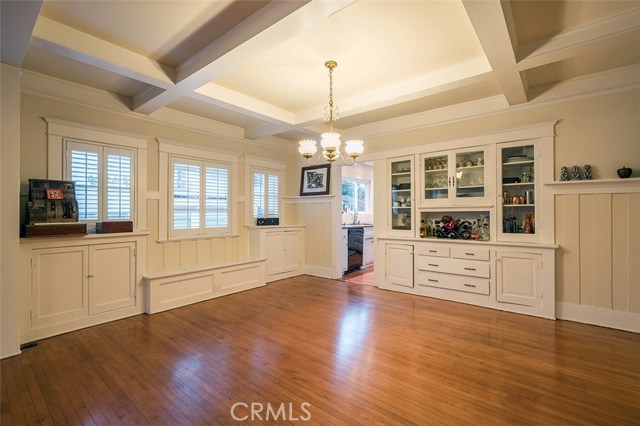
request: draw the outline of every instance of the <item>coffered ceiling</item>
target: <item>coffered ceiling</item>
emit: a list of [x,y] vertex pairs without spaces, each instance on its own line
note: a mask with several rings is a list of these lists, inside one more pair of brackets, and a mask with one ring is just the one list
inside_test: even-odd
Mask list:
[[622,89],[640,85],[640,2],[633,1],[365,0],[314,0],[118,1],[82,0],[2,1],[2,62],[40,74],[113,93],[129,110],[148,115],[162,109],[172,109],[241,127],[247,139],[271,136],[294,140],[324,129],[322,115],[328,96],[328,74],[323,62],[330,59],[338,61],[334,74],[334,95],[341,114],[336,126],[346,131],[411,115],[436,113],[452,107],[465,108],[487,101],[502,109],[600,91]]

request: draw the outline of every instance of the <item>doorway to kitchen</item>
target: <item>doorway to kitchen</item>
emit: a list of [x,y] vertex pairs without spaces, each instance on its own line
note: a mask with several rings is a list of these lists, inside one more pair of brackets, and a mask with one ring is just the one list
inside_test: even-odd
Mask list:
[[370,161],[347,167],[342,167],[342,175],[341,190],[342,200],[341,204],[342,212],[342,240],[341,261],[343,277],[355,272],[368,269],[372,271],[374,260],[374,237],[373,226],[374,222],[373,201],[373,165]]

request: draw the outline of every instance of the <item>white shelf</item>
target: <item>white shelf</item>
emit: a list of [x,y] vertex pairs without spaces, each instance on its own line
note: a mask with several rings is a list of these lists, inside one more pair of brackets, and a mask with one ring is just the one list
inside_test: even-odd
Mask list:
[[484,185],[471,185],[467,186],[458,186],[457,189],[469,189],[484,188]]
[[534,164],[534,160],[527,160],[525,161],[518,161],[506,162],[502,163],[503,166],[522,165]]
[[410,176],[411,174],[411,172],[399,172],[395,173],[392,173],[391,176]]
[[555,194],[569,194],[592,193],[615,193],[640,192],[640,178],[632,178],[620,179],[613,178],[611,179],[577,180],[573,181],[556,181],[544,183],[544,186],[552,188]]
[[443,173],[447,174],[448,173],[448,169],[433,169],[431,170],[424,170],[425,173]]
[[501,185],[504,187],[509,187],[526,186],[531,186],[535,185],[535,182],[522,182],[520,183],[505,183]]
[[437,191],[446,190],[449,188],[445,187],[441,187],[439,188],[425,188],[426,191]]
[[461,171],[469,169],[483,169],[484,167],[484,165],[475,165],[477,166],[473,166],[457,167],[456,169],[457,171]]
[[407,192],[411,192],[411,189],[403,189],[393,190],[392,188],[391,192],[394,193]]

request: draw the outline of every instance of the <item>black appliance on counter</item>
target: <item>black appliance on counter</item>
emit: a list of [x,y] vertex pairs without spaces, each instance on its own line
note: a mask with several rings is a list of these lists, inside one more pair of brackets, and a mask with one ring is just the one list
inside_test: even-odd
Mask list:
[[75,190],[75,183],[70,181],[35,179],[29,179],[29,199],[26,212],[26,222],[24,229],[23,236],[27,237],[75,234],[86,234],[86,223],[78,223],[78,205]]

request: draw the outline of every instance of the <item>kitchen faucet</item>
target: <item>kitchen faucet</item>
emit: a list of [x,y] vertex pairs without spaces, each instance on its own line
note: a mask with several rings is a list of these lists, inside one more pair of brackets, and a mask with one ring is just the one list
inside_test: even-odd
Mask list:
[[353,214],[353,220],[352,224],[354,225],[358,224],[358,216],[357,211],[354,211]]

